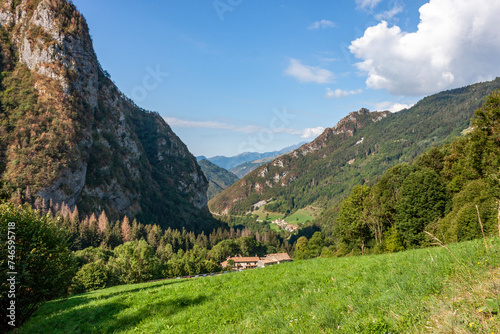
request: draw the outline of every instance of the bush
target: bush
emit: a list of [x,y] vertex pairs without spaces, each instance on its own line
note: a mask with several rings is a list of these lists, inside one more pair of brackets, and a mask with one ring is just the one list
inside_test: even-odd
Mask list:
[[98,260],[98,261],[86,264],[80,268],[73,280],[72,292],[77,293],[92,291],[108,287],[110,280],[110,274],[108,269],[106,265],[102,260]]
[[[40,216],[30,208],[11,204],[0,204],[0,268],[2,280],[0,287],[0,328],[11,328],[8,323],[13,319],[7,318],[7,309],[13,299],[15,303],[15,326],[17,327],[26,321],[39,306],[46,301],[67,295],[69,285],[76,271],[75,262],[68,245],[68,236],[47,216]],[[10,287],[5,278],[10,276],[7,272],[16,272],[15,279],[15,297],[9,298],[9,291]]]
[[159,275],[161,268],[152,246],[148,245],[146,241],[141,240],[139,241],[130,241],[115,248],[114,251],[115,257],[111,258],[108,263],[113,273],[113,275],[118,277],[121,283],[127,284],[144,282],[161,276]]

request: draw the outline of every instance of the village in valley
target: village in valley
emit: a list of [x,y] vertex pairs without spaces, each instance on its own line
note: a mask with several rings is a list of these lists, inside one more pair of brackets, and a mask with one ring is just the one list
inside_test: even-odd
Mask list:
[[297,230],[298,230],[299,226],[295,224],[290,224],[283,219],[280,218],[273,221],[271,222],[277,225],[280,228],[289,232],[293,232]]

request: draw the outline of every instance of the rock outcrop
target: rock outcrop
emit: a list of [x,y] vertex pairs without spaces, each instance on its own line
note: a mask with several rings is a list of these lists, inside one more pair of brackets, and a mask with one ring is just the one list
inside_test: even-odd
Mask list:
[[[376,112],[371,112],[367,109],[363,108],[356,112],[352,112],[338,122],[334,127],[325,129],[323,133],[313,141],[305,144],[293,151],[257,168],[242,179],[210,201],[210,208],[213,213],[218,214],[239,213],[250,210],[255,200],[266,201],[272,198],[284,188],[292,184],[310,170],[313,163],[319,163],[348,140],[359,130],[370,124],[386,117],[389,113],[388,111]],[[317,182],[313,179],[309,181],[314,187]],[[349,163],[347,158],[343,163]]]
[[100,65],[95,54],[87,25],[83,17],[73,5],[64,0],[5,0],[0,4],[0,26],[2,53],[2,113],[0,117],[1,183],[4,196],[17,190],[29,187],[32,192],[53,203],[64,202],[71,206],[77,205],[81,213],[106,211],[111,218],[118,218],[126,214],[140,220],[178,228],[203,229],[203,221],[209,219],[206,192],[209,183],[186,146],[174,133],[159,114],[142,110],[120,92]]

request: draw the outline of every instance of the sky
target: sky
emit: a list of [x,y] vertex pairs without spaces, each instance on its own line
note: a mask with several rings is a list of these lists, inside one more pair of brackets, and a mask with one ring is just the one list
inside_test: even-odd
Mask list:
[[142,108],[159,113],[195,156],[236,155],[243,152],[268,152],[313,139],[351,112],[364,108],[396,112],[412,105],[425,96],[445,90],[493,79],[500,74],[500,31],[496,22],[500,16],[500,1],[482,0],[317,0],[313,1],[285,0],[147,0],[72,0],[87,20],[98,59],[120,90]]

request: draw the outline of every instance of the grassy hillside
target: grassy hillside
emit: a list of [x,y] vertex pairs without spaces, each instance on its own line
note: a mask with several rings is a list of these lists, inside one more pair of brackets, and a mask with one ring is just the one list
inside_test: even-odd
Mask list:
[[198,279],[178,279],[134,285],[120,286],[46,303],[18,333],[192,333],[405,333],[497,333],[500,329],[498,309],[500,250],[500,239],[487,239],[487,252],[482,239],[453,245],[448,250],[441,247],[374,256],[329,259],[325,258],[283,264],[271,267]]

